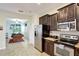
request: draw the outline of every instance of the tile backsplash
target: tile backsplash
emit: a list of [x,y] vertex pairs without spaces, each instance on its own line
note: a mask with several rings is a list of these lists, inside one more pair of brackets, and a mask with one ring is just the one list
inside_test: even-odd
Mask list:
[[77,31],[50,31],[50,35],[53,36],[53,35],[60,36],[60,34],[68,34],[75,35],[79,35],[79,32]]

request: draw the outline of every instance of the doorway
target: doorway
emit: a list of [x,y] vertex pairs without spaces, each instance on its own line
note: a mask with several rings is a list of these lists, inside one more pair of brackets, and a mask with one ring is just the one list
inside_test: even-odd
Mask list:
[[[24,42],[29,39],[26,38],[28,38],[27,35],[28,35],[27,32],[27,20],[20,19],[14,18],[8,18],[6,21],[6,43],[8,47],[8,44],[14,43],[20,42]],[[21,34],[23,36],[22,39],[17,39],[17,37],[16,39],[17,35],[21,37]],[[15,42],[13,41],[12,43],[11,39],[12,41],[14,37],[15,39]],[[14,36],[14,35],[15,35],[16,36]]]

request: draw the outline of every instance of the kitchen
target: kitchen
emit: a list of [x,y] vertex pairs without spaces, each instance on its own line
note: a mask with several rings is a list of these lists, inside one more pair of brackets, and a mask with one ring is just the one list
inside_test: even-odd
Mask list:
[[39,19],[39,24],[35,29],[35,48],[41,52],[44,52],[51,56],[79,56],[79,31],[78,33],[79,29],[79,25],[78,27],[79,23],[79,16],[78,18],[79,14],[79,10],[78,12],[79,8],[79,4],[77,3],[72,3],[67,5],[63,7],[62,7],[57,10],[58,12],[51,15],[47,14],[43,16],[42,15]]

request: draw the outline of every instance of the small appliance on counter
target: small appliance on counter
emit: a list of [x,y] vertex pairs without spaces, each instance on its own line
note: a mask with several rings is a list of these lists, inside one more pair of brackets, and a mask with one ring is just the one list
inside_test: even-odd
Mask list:
[[48,36],[51,38],[58,39],[58,36],[55,35],[51,36],[53,35]]
[[74,56],[74,50],[75,46],[78,42],[79,40],[79,36],[75,35],[65,34],[61,34],[60,36],[60,40],[55,43],[54,46],[54,54],[57,56]]

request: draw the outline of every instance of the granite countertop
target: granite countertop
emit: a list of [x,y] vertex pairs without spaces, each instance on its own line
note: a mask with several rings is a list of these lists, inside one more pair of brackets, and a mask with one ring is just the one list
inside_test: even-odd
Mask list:
[[78,43],[74,46],[77,48],[79,48],[79,43]]
[[[45,37],[44,39],[52,41],[54,41],[59,40],[54,38],[49,37]],[[78,43],[74,46],[77,48],[79,48],[79,43]]]
[[54,38],[48,37],[47,37],[45,38],[44,39],[52,41],[54,41],[59,40]]

